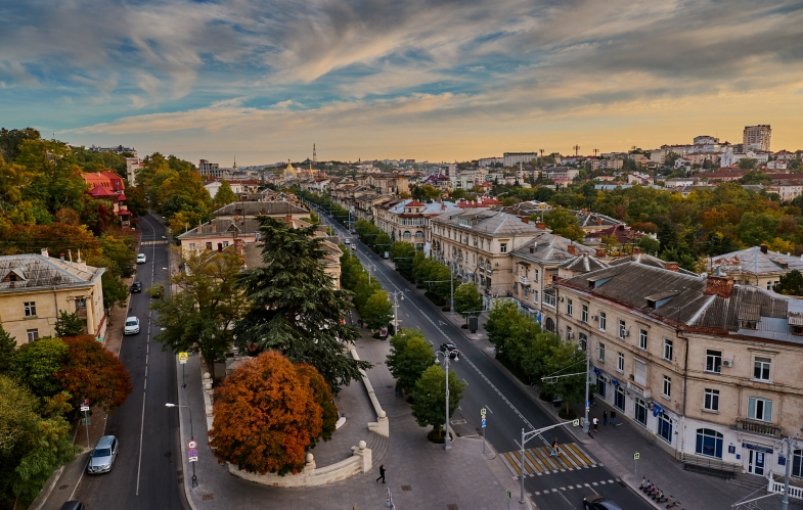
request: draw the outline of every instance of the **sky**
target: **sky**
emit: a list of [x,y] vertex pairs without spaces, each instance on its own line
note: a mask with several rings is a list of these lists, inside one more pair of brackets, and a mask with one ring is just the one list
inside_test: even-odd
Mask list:
[[740,144],[744,125],[772,124],[772,149],[803,150],[803,1],[719,0],[237,0],[215,1],[169,0],[0,0],[0,128],[36,127],[44,136],[79,145],[134,146],[141,157],[156,152],[172,154],[197,164],[202,157],[229,167],[236,158],[238,166],[311,158],[314,143],[318,160],[348,161],[405,158],[438,162],[462,161],[520,151],[537,151],[586,154],[687,143],[701,134]]

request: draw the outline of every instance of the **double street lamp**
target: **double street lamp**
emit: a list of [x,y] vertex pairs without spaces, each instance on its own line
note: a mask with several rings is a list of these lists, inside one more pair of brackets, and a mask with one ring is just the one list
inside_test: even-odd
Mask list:
[[450,420],[450,403],[449,380],[449,374],[450,360],[459,361],[459,353],[455,350],[449,350],[443,347],[442,350],[436,351],[436,355],[435,362],[439,364],[442,357],[444,362],[445,372],[445,425],[444,450],[447,450],[451,449],[451,445],[449,428]]
[[[195,444],[193,423],[191,409],[190,405],[180,405],[173,403],[167,402],[164,407],[171,408],[184,408],[188,410],[190,425],[190,441],[192,444],[191,449],[196,448]],[[192,486],[197,488],[198,482],[196,472],[195,463],[197,459],[197,456],[193,459],[191,454],[190,464],[192,465]]]

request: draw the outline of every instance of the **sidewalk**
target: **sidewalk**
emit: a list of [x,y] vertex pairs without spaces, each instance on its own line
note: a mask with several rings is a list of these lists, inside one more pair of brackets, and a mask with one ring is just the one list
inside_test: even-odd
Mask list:
[[[584,434],[581,428],[568,430],[584,448],[639,495],[643,495],[638,488],[642,477],[646,477],[668,494],[678,497],[686,510],[700,509],[711,510],[730,510],[733,504],[744,499],[758,497],[766,494],[767,479],[747,474],[739,474],[735,480],[726,481],[717,477],[686,471],[681,464],[638,430],[632,422],[619,416],[617,425],[602,425],[602,413],[613,409],[606,403],[597,398],[589,415],[590,419],[596,416],[600,420],[599,430]],[[464,332],[465,336],[490,357],[493,357],[493,348],[483,327],[488,313],[483,313],[477,333]],[[519,382],[520,386],[530,392],[535,403],[558,420],[557,409],[542,402],[533,389]],[[765,510],[781,509],[780,496],[759,500],[757,508]],[[461,315],[454,313],[447,313],[449,320],[459,327],[464,322]],[[803,504],[792,499],[788,509],[803,510]],[[640,461],[634,462],[634,452],[639,452]],[[650,503],[657,508],[665,508],[645,498]]]
[[[399,508],[462,508],[475,510],[508,508],[517,510],[529,508],[517,502],[517,483],[498,457],[488,453],[483,456],[480,436],[456,438],[450,451],[444,451],[441,445],[430,443],[425,436],[429,429],[417,426],[405,399],[395,396],[394,381],[384,362],[390,347],[388,342],[365,335],[356,342],[359,356],[375,364],[367,373],[390,420],[391,438],[383,438],[368,431],[366,423],[375,418],[362,382],[355,382],[343,389],[337,399],[340,412],[346,416],[347,422],[334,436],[331,441],[320,444],[312,452],[319,467],[351,455],[350,447],[362,438],[372,448],[373,472],[322,487],[291,489],[270,488],[247,482],[229,474],[225,467],[217,462],[208,446],[198,355],[192,355],[186,366],[187,388],[180,392],[180,404],[191,406],[194,432],[199,451],[199,461],[195,464],[198,486],[192,488],[190,471],[185,462],[184,485],[190,505],[194,510],[210,510],[235,508],[320,509],[374,509],[389,506],[388,497]],[[182,416],[182,456],[185,460],[189,414]],[[380,463],[387,469],[387,484],[376,483]]]

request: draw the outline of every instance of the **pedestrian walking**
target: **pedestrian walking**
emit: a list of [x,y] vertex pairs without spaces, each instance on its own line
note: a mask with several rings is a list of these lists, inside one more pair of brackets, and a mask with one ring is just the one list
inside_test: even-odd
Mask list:
[[610,419],[612,424],[615,425],[616,425],[616,413],[613,409],[610,414]]
[[607,411],[604,411],[603,414],[603,424],[604,426],[608,424],[608,415]]
[[386,472],[383,464],[381,464],[379,468],[379,472],[380,474],[378,478],[377,477],[376,482],[378,482],[381,480],[384,485],[385,481],[385,474]]
[[599,418],[595,417],[592,419],[593,429],[594,431],[598,431]]
[[551,456],[555,457],[559,455],[560,451],[559,450],[557,438],[555,438],[552,443],[551,448]]

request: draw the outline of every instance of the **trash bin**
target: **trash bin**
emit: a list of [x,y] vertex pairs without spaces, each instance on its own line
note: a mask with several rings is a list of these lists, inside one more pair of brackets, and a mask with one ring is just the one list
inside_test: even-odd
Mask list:
[[476,333],[478,329],[478,317],[474,316],[468,318],[468,327],[471,333]]

